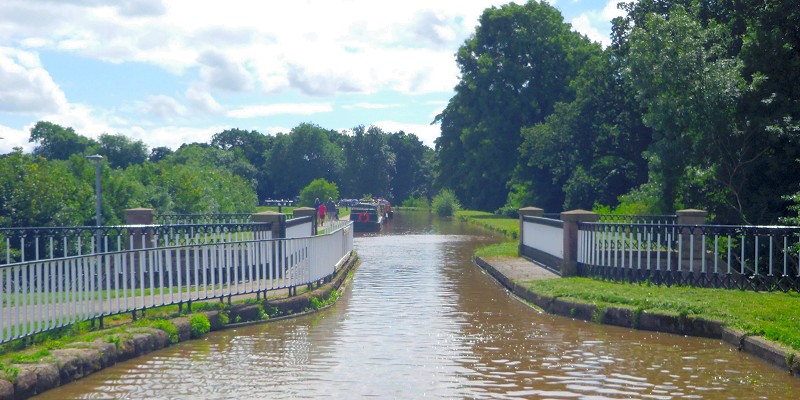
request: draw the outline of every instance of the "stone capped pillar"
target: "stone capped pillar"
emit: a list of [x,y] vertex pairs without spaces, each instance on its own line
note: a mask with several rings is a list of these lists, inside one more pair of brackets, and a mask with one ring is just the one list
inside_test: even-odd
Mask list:
[[272,211],[266,211],[252,214],[252,221],[255,223],[272,223],[271,230],[273,239],[285,238],[286,234],[286,215],[284,214]]
[[560,213],[560,217],[563,222],[563,258],[561,268],[561,277],[572,276],[577,276],[578,242],[578,228],[577,224],[580,222],[597,222],[599,219],[599,214],[590,211],[582,210],[573,210]]
[[528,216],[543,217],[543,209],[535,207],[525,207],[518,210],[519,218],[519,237],[518,254],[520,257],[523,253],[523,248],[524,242],[523,237],[524,233],[523,228],[523,217]]
[[[153,225],[154,217],[154,210],[149,208],[136,208],[132,209],[126,209],[124,213],[127,225]],[[133,249],[137,249],[154,247],[153,241],[154,237],[152,228],[145,229],[141,228],[130,228],[130,234],[133,239]]]
[[298,207],[293,210],[293,216],[296,218],[302,217],[311,216],[313,221],[313,234],[317,236],[318,230],[318,214],[316,208],[306,207]]
[[[693,259],[697,262],[694,268],[698,268],[702,261],[703,251],[703,234],[701,229],[690,227],[696,225],[703,225],[706,223],[707,211],[695,209],[677,210],[677,224],[684,226],[680,231],[681,239],[681,258],[686,261]],[[688,264],[683,268],[689,268]]]

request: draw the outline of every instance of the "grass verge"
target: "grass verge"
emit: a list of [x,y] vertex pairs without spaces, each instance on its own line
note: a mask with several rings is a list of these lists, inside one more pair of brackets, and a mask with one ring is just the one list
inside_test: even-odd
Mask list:
[[736,290],[657,286],[644,283],[640,284],[617,283],[574,277],[526,282],[522,283],[535,293],[586,303],[593,303],[599,307],[610,306],[625,307],[643,311],[720,321],[733,328],[783,344],[800,351],[800,294],[793,292],[757,292]]

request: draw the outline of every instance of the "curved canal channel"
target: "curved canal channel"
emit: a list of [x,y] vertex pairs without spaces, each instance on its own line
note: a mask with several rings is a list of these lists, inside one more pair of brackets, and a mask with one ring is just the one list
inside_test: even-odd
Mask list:
[[513,298],[470,260],[474,249],[495,241],[488,233],[455,221],[441,221],[422,213],[398,213],[380,234],[357,235],[355,246],[362,262],[343,297],[332,308],[309,316],[212,333],[202,340],[188,341],[102,371],[84,379],[40,395],[37,399],[187,399],[402,398],[523,398],[758,399],[790,399],[800,394],[800,380],[717,340],[692,338],[605,326],[537,312]]

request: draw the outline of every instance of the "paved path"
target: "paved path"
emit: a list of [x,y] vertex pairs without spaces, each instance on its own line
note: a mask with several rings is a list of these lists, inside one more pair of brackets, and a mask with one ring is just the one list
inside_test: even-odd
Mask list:
[[557,278],[561,276],[533,262],[521,257],[515,257],[505,256],[503,257],[489,257],[482,259],[485,263],[489,265],[500,274],[507,279],[513,281],[527,281],[545,279]]

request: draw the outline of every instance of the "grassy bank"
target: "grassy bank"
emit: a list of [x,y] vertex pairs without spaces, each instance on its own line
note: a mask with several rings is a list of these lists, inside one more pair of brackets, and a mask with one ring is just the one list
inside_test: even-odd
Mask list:
[[488,257],[507,256],[517,256],[518,241],[519,233],[519,220],[500,216],[486,212],[470,210],[460,210],[456,213],[456,217],[463,221],[483,227],[496,232],[506,237],[509,241],[488,246],[477,250],[476,255],[484,258]]
[[595,280],[588,278],[562,278],[546,280],[525,282],[523,284],[535,293],[586,303],[594,303],[600,308],[608,306],[626,307],[634,310],[706,319],[719,321],[733,328],[780,343],[800,351],[800,293],[763,292],[683,287],[668,287],[643,284],[615,283]]
[[[800,351],[800,293],[763,292],[683,287],[662,287],[653,285],[606,282],[585,278],[563,278],[528,282],[523,283],[532,291],[550,297],[558,297],[578,302],[595,304],[601,308],[608,306],[625,307],[634,310],[716,320],[752,335],[758,335]],[[475,255],[485,258],[501,256],[517,256],[519,225],[518,219],[503,218],[489,213],[473,211],[461,211],[456,215],[463,220],[503,233],[510,241],[479,249]]]

